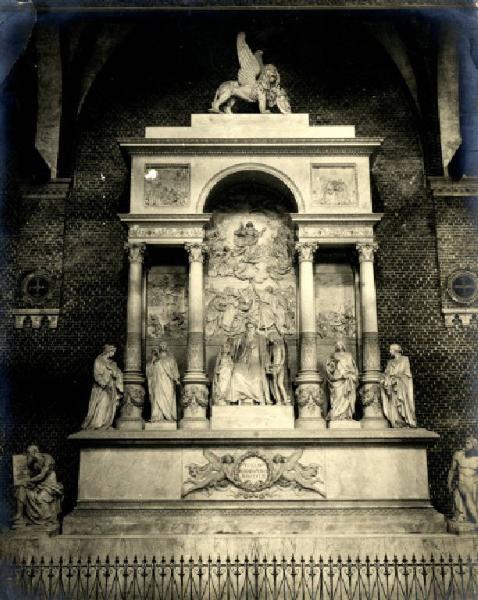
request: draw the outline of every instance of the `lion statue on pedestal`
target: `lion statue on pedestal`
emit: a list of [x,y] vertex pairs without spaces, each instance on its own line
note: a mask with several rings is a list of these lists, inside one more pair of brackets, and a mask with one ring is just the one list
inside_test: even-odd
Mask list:
[[286,114],[290,113],[291,109],[287,94],[280,84],[280,76],[276,67],[271,64],[264,65],[262,61],[262,51],[257,51],[254,55],[246,42],[244,31],[237,34],[237,52],[240,65],[237,81],[227,81],[221,84],[217,90],[209,112],[215,113],[232,113],[232,108],[238,98],[251,103],[258,102],[260,113],[270,113],[270,108],[277,107],[281,113]]

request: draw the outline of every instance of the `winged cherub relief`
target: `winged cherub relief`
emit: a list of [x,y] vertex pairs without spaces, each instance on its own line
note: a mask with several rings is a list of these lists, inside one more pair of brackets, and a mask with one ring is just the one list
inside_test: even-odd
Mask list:
[[232,113],[232,107],[238,98],[251,103],[258,102],[260,113],[269,113],[271,108],[276,106],[282,114],[290,113],[291,109],[287,94],[280,84],[280,76],[276,67],[271,64],[264,65],[262,61],[262,51],[252,52],[246,42],[245,33],[240,31],[237,36],[237,52],[240,65],[237,81],[227,81],[221,84],[216,92],[210,111],[214,113]]

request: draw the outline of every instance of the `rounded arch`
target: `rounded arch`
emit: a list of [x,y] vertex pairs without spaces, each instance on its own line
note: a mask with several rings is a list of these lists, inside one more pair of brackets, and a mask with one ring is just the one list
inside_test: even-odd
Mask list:
[[239,163],[226,168],[218,172],[212,177],[208,181],[203,187],[199,195],[196,205],[196,213],[203,213],[208,199],[218,186],[224,183],[226,179],[230,180],[237,176],[244,174],[250,175],[255,173],[261,175],[262,182],[269,183],[274,187],[280,191],[286,192],[292,199],[295,206],[291,212],[296,212],[301,213],[305,212],[305,202],[299,189],[292,179],[278,169],[262,163]]

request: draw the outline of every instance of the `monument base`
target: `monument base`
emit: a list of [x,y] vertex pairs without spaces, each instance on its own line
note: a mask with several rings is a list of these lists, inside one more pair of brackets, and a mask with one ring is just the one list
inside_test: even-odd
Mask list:
[[81,445],[78,502],[74,512],[64,518],[63,533],[70,535],[89,534],[93,530],[104,535],[191,535],[200,532],[213,536],[226,532],[236,535],[306,535],[311,532],[347,534],[351,532],[396,533],[445,532],[445,519],[430,506],[428,486],[426,445],[438,438],[437,434],[421,429],[392,429],[370,432],[360,428],[312,431],[292,429],[272,430],[165,430],[128,432],[124,431],[83,431],[69,437]]
[[346,429],[360,429],[361,427],[360,422],[352,419],[348,419],[346,420],[332,420],[328,422],[328,428],[331,429],[343,430]]
[[161,420],[163,421],[151,422],[145,422],[144,428],[146,431],[165,430],[177,430],[177,425],[175,421],[171,421]]
[[224,406],[216,405],[211,408],[211,430],[234,430],[238,429],[249,430],[253,429],[257,430],[268,429],[276,430],[285,429],[294,429],[294,411],[292,406],[272,405],[240,405],[242,406],[228,405]]

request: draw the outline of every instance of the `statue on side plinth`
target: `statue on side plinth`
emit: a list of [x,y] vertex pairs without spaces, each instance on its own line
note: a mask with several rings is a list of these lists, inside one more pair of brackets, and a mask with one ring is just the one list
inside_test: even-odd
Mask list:
[[268,352],[266,337],[258,334],[254,323],[248,321],[245,333],[233,340],[233,349],[232,354],[234,365],[231,380],[231,402],[240,404],[272,404],[267,376],[270,364],[270,356]]
[[448,521],[448,530],[454,533],[468,532],[478,528],[478,440],[473,436],[468,436],[465,441],[465,445],[463,449],[454,453],[451,466],[448,475],[448,488],[453,497],[454,513],[452,519]]
[[175,358],[169,351],[166,343],[163,342],[159,344],[158,349],[153,349],[151,359],[146,368],[146,374],[151,405],[151,423],[166,421],[176,422],[177,418],[176,393],[176,385],[179,385],[179,373],[177,364]]
[[32,445],[27,448],[26,455],[17,455],[13,456],[15,494],[17,505],[16,512],[13,518],[13,528],[20,528],[34,526],[39,529],[45,529],[49,531],[59,531],[59,515],[61,511],[61,503],[63,496],[63,486],[56,480],[55,461],[49,454],[41,453],[37,445]]
[[[264,65],[262,61],[262,51],[257,51],[254,55],[245,41],[245,32],[240,32],[237,36],[237,52],[240,65],[237,81],[227,81],[221,84],[217,90],[209,112],[218,113],[222,112],[231,113],[237,98],[253,103],[258,102],[260,113],[269,113],[272,107],[277,106],[281,113],[290,113],[291,109],[286,92],[280,85],[280,77],[277,69],[274,65],[268,64]],[[224,112],[220,109],[225,104]]]
[[326,419],[330,421],[339,420],[350,420],[354,417],[356,398],[356,391],[359,373],[351,353],[346,351],[345,344],[341,341],[337,341],[334,354],[329,358],[326,364],[327,378],[330,395],[330,409]]
[[94,382],[91,393],[87,415],[82,425],[82,429],[93,430],[108,429],[112,427],[117,407],[121,396],[123,392],[123,376],[121,371],[117,365],[112,359],[116,351],[116,347],[112,345],[105,345],[101,354],[95,359],[94,366]]
[[389,421],[392,427],[416,427],[416,423],[413,386],[412,376],[408,357],[402,355],[402,350],[399,344],[392,344],[390,347],[390,354],[392,358],[388,360],[386,368],[381,380],[381,392],[384,414]]

